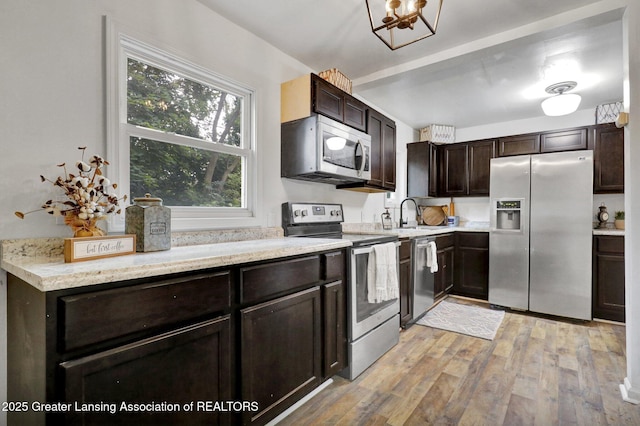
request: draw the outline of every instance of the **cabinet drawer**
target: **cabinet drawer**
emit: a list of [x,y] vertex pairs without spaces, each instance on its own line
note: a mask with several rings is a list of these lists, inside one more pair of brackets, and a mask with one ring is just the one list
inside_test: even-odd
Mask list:
[[462,247],[471,248],[482,248],[486,249],[489,245],[489,234],[486,232],[460,232],[456,233],[458,246]]
[[344,278],[344,270],[345,266],[344,255],[342,251],[327,253],[322,255],[323,263],[324,264],[323,271],[323,280],[329,281],[340,280]]
[[399,260],[403,260],[411,258],[412,242],[409,240],[403,240],[405,241],[401,241],[401,244],[399,248]]
[[321,280],[320,274],[321,270],[319,255],[318,255],[242,268],[240,270],[240,302],[244,304],[253,302],[273,296],[287,293],[289,291],[305,287],[318,282]]
[[609,253],[624,254],[624,237],[618,236],[598,236],[595,238],[596,246],[596,251],[600,253]]
[[61,297],[59,301],[60,305],[61,336],[63,349],[67,351],[88,345],[155,328],[164,327],[224,311],[230,307],[230,273],[226,271],[214,274],[201,275],[138,285],[129,287],[93,292],[77,295]]
[[445,235],[437,236],[436,238],[436,242],[437,250],[439,250],[447,247],[454,246],[454,234],[447,234]]

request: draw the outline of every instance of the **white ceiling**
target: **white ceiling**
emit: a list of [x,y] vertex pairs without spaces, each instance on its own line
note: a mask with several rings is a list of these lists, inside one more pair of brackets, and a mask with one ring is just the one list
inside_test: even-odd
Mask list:
[[[540,101],[548,96],[543,88],[559,81],[574,80],[579,84],[573,92],[582,95],[581,109],[593,109],[600,104],[622,100],[622,12],[613,0],[444,0],[436,35],[392,52],[372,33],[364,0],[199,0],[204,5],[270,43],[318,72],[336,67],[354,82],[353,93],[416,129],[433,123],[453,125],[459,128],[541,116]],[[385,0],[370,0],[382,7]]]

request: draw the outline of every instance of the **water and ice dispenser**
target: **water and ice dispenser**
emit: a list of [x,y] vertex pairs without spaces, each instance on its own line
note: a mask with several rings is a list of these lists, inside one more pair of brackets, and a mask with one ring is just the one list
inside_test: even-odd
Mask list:
[[496,230],[514,230],[519,231],[521,230],[522,206],[522,200],[498,200],[495,205],[496,213]]

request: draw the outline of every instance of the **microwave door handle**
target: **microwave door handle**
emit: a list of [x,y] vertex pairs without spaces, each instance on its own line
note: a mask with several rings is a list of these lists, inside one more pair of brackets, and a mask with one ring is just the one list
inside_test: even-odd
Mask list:
[[360,141],[359,140],[356,142],[356,146],[354,152],[354,163],[356,162],[355,159],[357,159],[358,147],[360,147],[360,151],[362,152],[362,158],[360,166],[358,170],[358,176],[361,176],[364,170],[365,164],[366,163],[365,158],[365,152],[364,147]]

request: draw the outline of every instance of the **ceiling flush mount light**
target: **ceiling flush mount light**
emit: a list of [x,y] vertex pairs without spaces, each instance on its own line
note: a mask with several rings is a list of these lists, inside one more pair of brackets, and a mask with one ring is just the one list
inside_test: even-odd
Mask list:
[[546,99],[540,104],[546,116],[560,116],[569,114],[575,112],[580,104],[581,98],[578,94],[566,94],[565,92],[569,91],[576,87],[577,83],[574,81],[567,81],[565,82],[557,83],[547,87],[545,90],[548,93],[556,95]]
[[[425,0],[366,0],[372,30],[392,51],[430,36],[435,35],[443,0],[433,0],[429,3]],[[433,18],[431,20],[427,19],[428,16]]]

